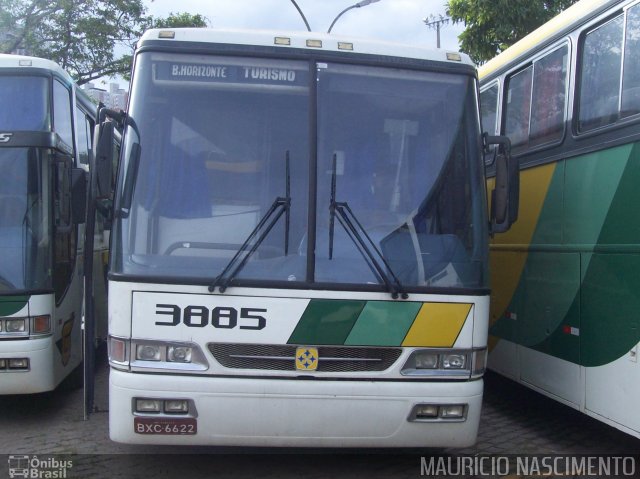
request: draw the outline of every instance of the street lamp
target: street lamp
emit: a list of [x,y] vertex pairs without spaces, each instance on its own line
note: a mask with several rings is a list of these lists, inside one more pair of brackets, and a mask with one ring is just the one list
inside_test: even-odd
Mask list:
[[295,0],[291,0],[292,3],[295,7],[299,13],[303,20],[306,26],[308,31],[310,32],[311,30],[310,26],[305,16],[302,11],[298,5]]
[[341,16],[348,11],[355,8],[359,8],[379,1],[380,0],[363,0],[345,9],[336,16],[336,17],[331,24],[327,32],[328,33],[330,33],[334,25]]

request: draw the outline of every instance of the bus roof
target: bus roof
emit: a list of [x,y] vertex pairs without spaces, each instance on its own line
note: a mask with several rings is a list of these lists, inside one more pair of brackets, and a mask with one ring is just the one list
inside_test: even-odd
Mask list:
[[481,80],[489,77],[500,72],[502,69],[528,55],[537,49],[542,48],[568,33],[580,25],[595,17],[603,11],[618,3],[624,3],[620,0],[580,0],[544,24],[480,67],[478,73]]
[[143,35],[138,43],[138,48],[151,41],[211,43],[275,47],[287,49],[303,49],[307,50],[341,52],[346,54],[353,53],[390,56],[451,63],[473,64],[467,55],[457,52],[440,49],[431,49],[416,45],[399,44],[377,40],[353,37],[346,37],[323,33],[295,31],[247,30],[227,30],[203,28],[177,28],[173,29],[155,29],[149,30]]
[[9,54],[0,54],[0,68],[30,69],[28,68],[47,70],[53,72],[67,80],[70,83],[74,82],[71,76],[56,63],[50,60],[37,57]]

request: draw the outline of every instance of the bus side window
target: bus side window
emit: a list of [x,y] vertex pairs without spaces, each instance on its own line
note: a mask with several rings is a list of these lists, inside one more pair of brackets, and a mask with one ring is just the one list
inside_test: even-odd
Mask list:
[[529,134],[529,126],[533,67],[531,66],[515,74],[509,78],[506,92],[507,96],[505,118],[505,133],[511,141],[512,148],[514,153],[526,146]]
[[565,45],[534,61],[533,64],[511,76],[508,80],[507,87],[507,102],[505,116],[505,133],[512,142],[513,152],[518,153],[525,149],[558,142],[564,134],[568,50],[569,46]]
[[89,153],[92,147],[91,142],[91,136],[93,129],[91,121],[81,109],[76,108],[76,118],[78,123],[76,130],[77,134],[78,158],[80,164],[89,165]]
[[73,143],[72,122],[70,92],[63,84],[56,80],[55,79],[53,88],[54,114],[54,130],[69,147],[72,147]]
[[481,117],[482,131],[486,132],[490,135],[494,135],[498,134],[497,129],[497,119],[498,103],[497,105],[499,88],[498,82],[480,94],[481,104]]
[[579,97],[579,115],[578,130],[583,132],[614,123],[618,117],[618,105],[622,51],[621,47],[623,31],[622,14],[607,23],[587,33],[583,43],[582,56],[582,66]]
[[[480,97],[481,119],[481,124],[482,132],[485,132],[489,135],[494,135],[498,134],[498,126],[497,122],[498,114],[499,83],[494,83],[491,87],[481,92]],[[494,146],[491,146],[488,152],[485,153],[485,164],[488,166],[492,164],[495,158]]]
[[565,114],[568,47],[564,46],[550,53],[534,63],[534,69],[530,127],[530,146],[553,142],[560,139],[564,132],[564,120]]
[[627,17],[624,59],[623,81],[622,102],[621,116],[626,117],[640,113],[640,6],[636,5],[627,11]]
[[60,301],[69,285],[75,260],[76,244],[76,227],[72,224],[71,209],[71,164],[67,161],[57,161],[54,165],[54,193],[55,197],[54,208],[55,227],[54,276],[53,280],[56,298],[56,302]]

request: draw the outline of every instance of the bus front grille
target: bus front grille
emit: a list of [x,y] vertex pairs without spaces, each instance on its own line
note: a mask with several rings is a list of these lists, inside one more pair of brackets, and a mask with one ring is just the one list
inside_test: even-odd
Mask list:
[[[289,371],[296,371],[296,356],[299,346],[291,345],[240,344],[230,343],[208,343],[208,348],[215,359],[225,368]],[[362,347],[340,346],[318,346],[318,359],[317,372],[350,372],[383,371],[389,368],[400,356],[402,349],[397,347]]]

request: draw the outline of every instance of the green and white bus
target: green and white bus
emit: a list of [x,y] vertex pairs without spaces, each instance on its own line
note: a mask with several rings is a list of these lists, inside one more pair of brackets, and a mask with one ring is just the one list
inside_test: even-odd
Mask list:
[[[208,29],[148,30],[136,49],[116,190],[109,276],[110,438],[124,443],[327,447],[466,446],[475,443],[481,408],[488,322],[488,217],[476,70],[469,60],[461,54],[313,33],[219,31]],[[491,229],[506,229],[513,218],[507,180],[501,187]],[[110,157],[98,151],[97,160]]]
[[509,136],[521,169],[520,219],[511,232],[496,238],[491,247],[492,294],[489,367],[517,381],[636,437],[640,437],[640,416],[636,409],[640,386],[640,365],[638,361],[640,290],[640,216],[636,211],[640,196],[640,6],[637,2],[582,0],[480,68],[483,128]]
[[0,187],[0,394],[36,393],[52,390],[75,369],[78,379],[82,378],[81,363],[83,356],[82,329],[83,309],[83,236],[86,208],[86,180],[96,108],[87,96],[77,88],[69,75],[53,62],[38,58],[13,55],[0,55],[0,167],[3,177]]

